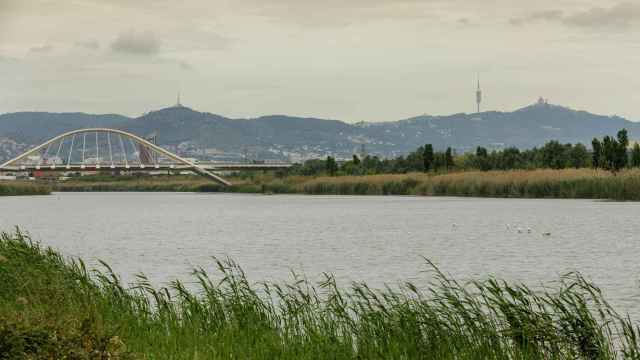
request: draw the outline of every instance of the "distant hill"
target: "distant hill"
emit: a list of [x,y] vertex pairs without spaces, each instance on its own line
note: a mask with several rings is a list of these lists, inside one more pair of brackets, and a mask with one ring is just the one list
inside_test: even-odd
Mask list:
[[614,135],[620,128],[627,128],[632,139],[640,137],[640,124],[618,117],[603,116],[544,103],[539,103],[511,112],[485,112],[478,114],[457,114],[446,116],[422,116],[391,122],[349,124],[341,121],[273,115],[252,119],[232,119],[209,113],[198,112],[187,107],[173,107],[151,112],[135,119],[117,115],[94,115],[78,113],[65,113],[61,114],[26,112],[0,115],[0,137],[20,143],[35,144],[60,133],[78,128],[99,127],[120,128],[140,135],[157,134],[159,143],[180,152],[206,155],[224,153],[239,155],[249,149],[255,158],[289,158],[323,156],[329,153],[347,157],[364,144],[367,152],[387,156],[393,156],[409,152],[426,143],[432,143],[437,148],[452,147],[460,151],[471,150],[480,145],[495,148],[513,146],[528,148],[541,145],[552,139],[565,142],[589,144],[593,136]]
[[393,150],[407,151],[425,143],[432,143],[439,148],[450,146],[463,151],[472,149],[478,146],[487,146],[497,148],[512,146],[523,148],[529,148],[541,145],[550,140],[558,140],[562,142],[581,142],[589,145],[593,137],[616,134],[619,129],[626,128],[632,138],[640,136],[640,124],[622,118],[597,115],[582,111],[577,111],[564,107],[543,103],[533,105],[511,112],[485,112],[478,114],[458,114],[447,116],[421,116],[395,122],[371,124],[367,123],[361,124],[366,135],[372,139],[382,140],[390,145],[385,148]]
[[69,131],[81,128],[104,127],[119,127],[130,118],[119,115],[97,115],[81,113],[58,113],[36,112],[19,112],[17,113],[0,114],[0,138],[10,138],[20,143],[35,144],[40,143],[56,135]]
[[254,119],[231,119],[208,113],[197,112],[187,107],[173,107],[149,113],[141,117],[127,121],[121,125],[123,129],[140,134],[147,134],[156,132],[160,143],[167,145],[178,145],[184,142],[189,142],[198,147],[209,148],[216,148],[228,151],[240,151],[247,146],[265,149],[277,147],[290,150],[308,147],[329,152],[334,151],[351,151],[354,145],[353,141],[349,140],[349,135],[357,133],[359,129],[349,124],[339,121],[308,118],[299,118],[280,115],[267,116]]

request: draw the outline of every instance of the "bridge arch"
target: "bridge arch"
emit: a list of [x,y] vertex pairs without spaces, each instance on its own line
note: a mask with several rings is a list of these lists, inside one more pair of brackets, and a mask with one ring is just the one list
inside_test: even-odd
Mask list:
[[[134,169],[136,167],[129,164],[123,138],[129,141],[132,145],[137,144],[137,155],[139,162],[139,168],[143,169],[147,167],[156,168],[176,168],[176,166],[189,169],[197,173],[225,186],[232,185],[228,181],[206,169],[159,146],[139,136],[119,129],[101,128],[88,128],[70,131],[59,135],[39,145],[0,165],[0,170],[56,169],[58,166],[57,161],[61,159],[59,155],[67,139],[71,139],[67,159],[61,167],[69,169],[74,168],[84,169],[88,168],[102,169],[102,162],[99,153],[100,147],[99,134],[106,134],[109,161],[104,161],[105,165],[113,169],[117,168]],[[86,134],[95,134],[95,163],[88,166],[85,158]],[[75,140],[78,135],[82,135],[82,162],[72,164],[72,158]],[[117,135],[121,147],[123,163],[118,163],[114,161],[111,135]],[[56,163],[46,164],[49,150],[53,144],[59,144],[56,156]],[[173,165],[165,165],[161,166],[158,160],[162,158],[173,161]],[[31,157],[36,157],[37,161],[25,161]],[[44,156],[39,153],[46,149]]]

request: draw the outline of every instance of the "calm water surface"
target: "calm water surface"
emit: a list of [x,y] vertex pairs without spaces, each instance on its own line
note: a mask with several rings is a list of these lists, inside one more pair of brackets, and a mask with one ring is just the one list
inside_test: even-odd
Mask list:
[[640,203],[627,203],[574,200],[479,199],[459,198],[393,197],[280,196],[168,193],[62,193],[49,196],[0,198],[0,229],[9,230],[18,225],[31,233],[33,238],[71,255],[91,260],[104,259],[126,280],[131,280],[134,274],[143,272],[157,284],[177,278],[186,279],[192,266],[212,267],[211,256],[230,257],[240,263],[252,280],[287,280],[292,269],[314,280],[323,272],[333,272],[341,281],[362,280],[376,286],[407,281],[425,283],[430,279],[422,255],[438,264],[442,270],[459,279],[497,277],[537,285],[558,279],[558,275],[574,270],[580,271],[603,288],[607,297],[621,310],[640,315]]

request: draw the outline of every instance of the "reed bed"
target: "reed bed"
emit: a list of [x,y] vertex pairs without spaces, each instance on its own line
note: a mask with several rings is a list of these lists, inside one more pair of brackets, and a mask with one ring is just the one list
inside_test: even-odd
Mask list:
[[198,176],[124,176],[120,177],[116,176],[87,176],[61,182],[55,184],[54,190],[64,192],[124,192],[128,191],[137,192],[203,192],[220,191],[221,187],[209,180]]
[[419,173],[412,173],[410,174],[393,174],[358,176],[324,177],[315,178],[304,182],[298,183],[296,187],[300,192],[308,194],[365,195],[415,195],[418,186],[423,183],[427,182],[431,176]]
[[40,184],[35,184],[30,182],[16,181],[0,181],[0,196],[8,196],[31,195],[45,195],[50,194],[51,188],[48,186]]
[[89,271],[81,260],[68,260],[55,251],[38,245],[19,231],[0,234],[0,353],[6,358],[187,359],[388,359],[640,359],[639,328],[629,318],[619,315],[604,299],[599,289],[576,273],[565,275],[548,290],[535,291],[525,285],[508,283],[494,279],[459,283],[449,278],[427,261],[427,267],[433,276],[429,284],[407,284],[375,291],[363,283],[355,283],[347,288],[338,287],[332,275],[324,274],[324,280],[316,284],[295,276],[290,283],[250,283],[240,267],[230,260],[214,260],[215,277],[200,268],[193,270],[194,285],[175,281],[166,288],[155,289],[142,274],[132,286],[125,286],[107,265],[101,271]]
[[55,191],[166,191],[258,193],[332,195],[398,195],[453,196],[533,198],[572,198],[626,200],[640,201],[640,169],[622,171],[616,174],[607,171],[588,169],[567,169],[561,170],[539,169],[533,170],[493,171],[483,172],[479,171],[457,172],[441,174],[409,173],[359,176],[317,177],[293,176],[278,178],[271,175],[260,175],[245,179],[231,178],[233,185],[229,187],[223,187],[208,180],[194,176],[173,176],[90,179],[69,180],[55,185]]
[[434,178],[417,189],[418,194],[425,195],[443,195],[466,196],[495,197],[545,198],[574,198],[597,199],[626,200],[640,200],[640,170],[630,170],[616,174],[608,172],[585,169],[578,170],[542,170],[475,173],[453,174]]
[[578,169],[558,170],[542,169],[540,170],[525,170],[477,172],[460,172],[444,174],[426,174],[418,173],[386,175],[331,177],[321,177],[299,181],[293,181],[288,184],[296,192],[310,194],[367,195],[404,195],[449,196],[500,197],[535,198],[571,198],[629,200],[640,200],[640,170],[629,170],[614,174],[609,172],[589,169]]

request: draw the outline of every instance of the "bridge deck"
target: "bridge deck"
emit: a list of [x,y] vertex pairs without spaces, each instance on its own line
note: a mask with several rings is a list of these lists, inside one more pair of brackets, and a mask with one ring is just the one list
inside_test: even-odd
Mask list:
[[[186,165],[177,165],[149,164],[147,165],[139,164],[58,164],[56,165],[33,165],[7,166],[0,168],[0,171],[82,171],[109,170],[146,170],[150,171],[155,170],[188,170],[193,168]],[[270,170],[285,169],[291,167],[291,164],[241,164],[229,163],[225,164],[219,163],[198,163],[197,166],[205,170],[218,171],[251,170]]]

